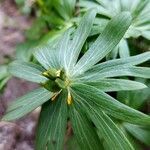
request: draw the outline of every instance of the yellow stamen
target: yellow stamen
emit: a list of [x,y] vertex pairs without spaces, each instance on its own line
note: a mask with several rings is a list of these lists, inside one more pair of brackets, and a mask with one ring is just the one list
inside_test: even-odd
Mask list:
[[59,77],[60,77],[61,73],[61,70],[59,70],[56,72],[56,76]]
[[72,103],[72,98],[69,90],[68,92],[68,96],[67,101],[68,105],[71,105]]
[[44,75],[46,77],[50,76],[49,75],[46,71],[41,74]]

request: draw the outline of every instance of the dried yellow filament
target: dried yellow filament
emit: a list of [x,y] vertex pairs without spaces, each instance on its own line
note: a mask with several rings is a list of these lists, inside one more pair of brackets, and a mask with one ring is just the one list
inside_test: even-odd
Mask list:
[[55,100],[58,95],[56,92],[51,99],[53,102]]
[[61,91],[54,93],[54,94],[51,99],[53,102],[61,92],[63,90],[59,90]]

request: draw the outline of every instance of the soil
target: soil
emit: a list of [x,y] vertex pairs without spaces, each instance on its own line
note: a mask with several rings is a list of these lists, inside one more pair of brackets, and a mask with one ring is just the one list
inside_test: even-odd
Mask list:
[[[17,44],[23,42],[25,39],[24,35],[24,31],[28,29],[32,23],[32,19],[28,18],[28,17],[21,14],[18,10],[18,9],[13,0],[6,0],[1,2],[0,3],[0,64],[4,64],[8,57],[9,58],[14,59],[15,53],[15,49]],[[0,122],[0,150],[34,150],[35,129],[39,114],[40,109],[37,109],[22,119],[12,122]],[[32,83],[27,82],[16,78],[13,78],[8,81],[3,93],[0,96],[0,118],[4,115],[7,108],[10,103],[18,97],[23,95],[29,91],[33,90],[33,89],[37,88],[37,85]]]

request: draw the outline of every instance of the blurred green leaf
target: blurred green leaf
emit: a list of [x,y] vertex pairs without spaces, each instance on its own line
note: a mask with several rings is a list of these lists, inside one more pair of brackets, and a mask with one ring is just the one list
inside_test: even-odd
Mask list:
[[76,102],[74,103],[78,106],[76,107],[84,107],[86,110],[87,114],[88,114],[95,125],[100,133],[100,138],[103,138],[107,144],[110,150],[111,149],[133,149],[132,147],[126,138],[121,131],[113,122],[99,107],[93,106],[91,102],[88,101],[90,100],[85,99],[80,95],[76,94],[75,90],[74,92],[73,90],[73,95]]
[[[78,27],[73,36],[73,38],[70,44],[70,46],[68,50],[66,51],[66,55],[67,59],[65,59],[66,61],[67,66],[68,64],[68,68],[66,69],[71,69],[75,64],[77,60],[81,50],[90,32],[96,15],[96,11],[95,10],[91,10],[87,12],[83,17]],[[82,35],[80,37],[79,35],[82,31]]]
[[43,76],[42,77],[42,72],[46,71],[40,66],[36,64],[32,63],[23,62],[19,61],[16,61],[12,62],[10,65],[9,63],[9,68],[8,68],[10,73],[15,76],[21,78],[25,79],[26,80],[39,83],[43,83],[43,82],[47,81],[47,78]]
[[67,112],[66,97],[66,93],[64,90],[55,101],[51,102],[49,101],[42,106],[42,108],[38,125],[37,129],[36,140],[36,149],[39,150],[47,149],[52,150],[61,150],[63,146],[67,123]]
[[74,74],[80,74],[84,72],[90,68],[99,61],[107,55],[110,51],[114,49],[122,38],[125,33],[130,25],[131,21],[131,17],[129,13],[126,12],[121,14],[117,16],[116,16],[109,22],[104,30],[93,44],[90,48],[85,54],[78,62],[74,70],[75,70]]
[[131,124],[126,124],[128,123],[124,124],[125,128],[137,139],[147,145],[150,146],[150,130],[148,126],[147,128],[145,127],[139,126]]
[[133,107],[133,108],[137,109],[141,108],[146,101],[150,99],[150,84],[146,79],[142,79],[136,78],[135,81],[141,82],[147,85],[149,87],[141,90],[131,91],[125,91],[123,92],[121,91],[117,93],[117,99],[122,102],[129,106]]
[[27,41],[24,43],[18,44],[16,48],[16,57],[17,59],[22,61],[29,62],[32,58],[33,48],[38,45],[39,41]]
[[85,99],[90,102],[94,105],[99,107],[99,109],[101,109],[108,114],[118,119],[128,122],[136,124],[145,125],[149,125],[150,123],[150,116],[147,115],[140,112],[121,103],[113,98],[107,94],[96,88],[95,87],[79,83],[81,84],[73,84],[72,87],[77,94],[84,99]]
[[95,87],[101,90],[106,92],[115,91],[133,90],[142,89],[148,87],[142,83],[134,81],[119,79],[98,79],[100,80],[92,81],[83,81],[84,84],[87,84]]
[[82,108],[77,107],[74,105],[72,105],[69,110],[70,110],[70,117],[72,124],[73,130],[76,137],[79,145],[80,145],[81,149],[93,150],[93,146],[95,150],[99,150],[101,146],[100,144],[100,140],[99,142],[98,137],[93,126],[92,125],[92,124],[88,119],[84,113],[83,113],[81,109],[84,109]]
[[21,118],[22,117],[25,115],[26,115],[35,109],[40,106],[45,102],[49,100],[52,96],[52,93],[43,88],[38,88],[40,89],[37,89],[29,93],[24,96],[19,98],[15,101],[8,107],[7,112],[2,119],[2,120],[7,121],[9,121]]

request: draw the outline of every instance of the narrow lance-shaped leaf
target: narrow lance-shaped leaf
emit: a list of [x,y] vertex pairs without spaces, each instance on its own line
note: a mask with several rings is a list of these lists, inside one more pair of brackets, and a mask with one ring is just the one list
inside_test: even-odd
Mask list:
[[145,78],[150,78],[150,68],[146,67],[134,67],[124,68],[120,69],[122,68],[120,67],[117,68],[116,66],[116,70],[112,71],[111,69],[110,72],[105,72],[100,75],[105,75],[102,77],[109,77],[124,76],[131,76]]
[[81,58],[75,67],[74,71],[74,75],[80,74],[84,72],[90,68],[99,61],[103,58],[111,51],[114,49],[123,37],[125,33],[129,27],[131,23],[131,16],[128,12],[124,12],[119,15],[116,16],[109,22],[104,30],[97,39],[86,53]]
[[98,110],[100,109],[97,107],[97,114],[93,114],[96,112],[94,110],[93,113],[90,113],[92,119],[95,124],[105,140],[110,149],[116,149],[118,148],[119,150],[123,149],[122,150],[126,149],[130,150],[134,150],[134,149],[125,136],[122,132],[115,124],[104,112]]
[[149,40],[150,40],[150,31],[146,31],[144,32],[143,30],[142,35],[142,36]]
[[92,9],[93,10],[88,11],[84,16],[81,21],[78,27],[73,36],[73,37],[70,48],[68,50],[66,54],[67,56],[66,62],[68,62],[65,64],[68,64],[68,69],[72,69],[72,66],[74,66],[78,58],[80,52],[87,38],[90,33],[95,17],[96,13],[96,11]]
[[0,68],[0,80],[1,80],[6,77],[8,76],[7,66],[5,65],[1,65]]
[[139,1],[139,4],[138,4],[136,9],[134,10],[132,14],[133,14],[134,18],[132,19],[137,19],[142,12],[145,8],[146,4],[147,6],[149,2],[149,0],[145,0],[143,1]]
[[4,115],[3,120],[8,121],[9,121],[21,118],[22,117],[29,113],[35,109],[40,106],[51,98],[53,94],[49,91],[43,88],[38,88],[40,89],[37,89],[29,93],[24,96],[19,98],[15,101],[9,106],[5,116]]
[[95,87],[101,90],[106,92],[113,91],[117,91],[128,90],[126,91],[130,90],[134,90],[146,88],[147,86],[142,83],[134,81],[127,80],[121,79],[100,79],[102,80],[92,81],[80,81],[83,82],[85,84],[87,84]]
[[88,119],[83,109],[78,106],[74,105],[73,105],[71,106],[70,107],[70,117],[72,125],[73,131],[81,148],[82,149],[91,150],[95,149],[93,150],[99,150],[101,146],[100,143],[99,139],[95,131],[94,127],[90,121]]
[[150,78],[150,68],[146,67],[134,67],[136,66],[131,67],[117,66],[119,67],[114,67],[107,69],[107,68],[97,72],[90,73],[84,74],[81,76],[80,76],[78,80],[86,81],[86,80],[90,81],[94,81],[94,80],[96,81],[100,79],[102,79],[108,77],[126,76],[133,76],[135,77],[148,78],[146,79]]
[[62,150],[64,142],[64,138],[66,130],[67,122],[67,106],[66,102],[67,96],[66,91],[62,91],[64,92],[60,94],[58,98],[57,98],[53,101],[49,102],[51,101],[46,102],[42,107],[42,108],[38,125],[37,129],[36,142],[36,150]]
[[100,70],[108,68],[109,70],[109,68],[119,66],[123,67],[127,66],[126,67],[140,64],[149,60],[150,60],[150,52],[146,52],[138,55],[125,58],[118,59],[112,60],[107,61],[94,66],[89,70],[87,71],[89,72],[93,72],[97,71],[96,72]]
[[146,125],[150,125],[150,116],[149,116],[138,111],[123,104],[113,98],[107,94],[96,88],[95,87],[83,84],[75,84],[73,85],[72,86],[74,90],[75,90],[77,94],[81,96],[85,99],[92,102],[94,106],[94,104],[103,110],[110,115],[118,119],[122,120],[136,124]]
[[67,66],[66,62],[67,56],[66,54],[70,46],[71,40],[71,33],[73,32],[73,28],[71,28],[67,30],[61,37],[58,43],[57,49],[58,51],[58,59],[60,66],[65,68],[66,70]]
[[[95,80],[106,77],[123,76],[135,76],[140,77],[149,78],[149,68],[138,67],[134,67],[133,65],[137,65],[146,61],[150,59],[150,52],[147,52],[139,55],[126,58],[116,59],[117,60],[112,60],[105,62],[99,64],[94,66],[84,74],[79,76],[80,80],[82,77],[86,80],[88,79]],[[147,74],[145,74],[141,72],[145,72]]]
[[114,149],[125,150],[123,149],[133,150],[132,146],[131,145],[127,139],[123,134],[121,131],[107,115],[98,107],[92,105],[91,100],[90,102],[85,99],[84,99],[78,95],[77,95],[75,91],[71,91],[73,92],[74,99],[76,103],[78,103],[79,106],[84,108],[91,119],[98,129],[98,130],[100,133],[100,138],[104,139],[108,146],[109,145],[110,145],[110,149]]
[[55,2],[53,2],[53,5],[57,11],[58,14],[59,12],[59,14],[63,19],[64,20],[68,20],[72,17],[74,9],[75,9],[75,6],[76,0],[64,0],[66,1],[55,0]]
[[12,76],[8,76],[4,78],[0,81],[0,90],[2,90],[5,85],[6,85],[8,81],[11,77]]
[[39,83],[47,81],[47,78],[43,76],[42,77],[42,73],[44,70],[41,66],[31,63],[22,62],[18,61],[15,61],[11,63],[8,68],[9,72],[13,75],[20,78],[30,81]]
[[130,56],[130,54],[128,44],[126,40],[124,39],[122,39],[118,46],[119,46],[119,54],[121,58],[126,58]]
[[50,68],[56,68],[56,69],[60,67],[59,64],[57,57],[58,54],[57,53],[56,48],[55,50],[52,46],[51,48],[51,45],[43,45],[45,46],[40,46],[36,48],[35,48],[34,52],[34,56],[43,67],[48,70]]
[[132,6],[134,1],[129,2],[131,1],[129,0],[120,0],[122,1],[117,1],[119,6],[120,6],[120,10],[124,10],[128,11],[132,9],[131,8]]
[[70,17],[72,17],[73,13],[75,8],[76,0],[67,0],[63,1],[64,3],[64,8],[66,9],[67,13],[69,16]]
[[126,104],[131,107],[137,109],[137,110],[141,108],[146,101],[149,100],[150,96],[150,81],[145,79],[140,78],[136,78],[135,81],[141,82],[148,86],[149,87],[141,90],[131,91],[121,91],[117,93],[117,100],[118,100],[123,103]]
[[140,126],[127,123],[125,123],[124,126],[127,130],[128,131],[137,139],[141,141],[147,145],[150,146],[150,128],[148,127],[144,127]]
[[91,8],[96,9],[97,9],[97,13],[108,17],[111,18],[112,16],[112,14],[110,12],[100,5],[94,2],[90,1],[79,1],[78,6],[84,9],[86,8],[87,9],[93,9]]

